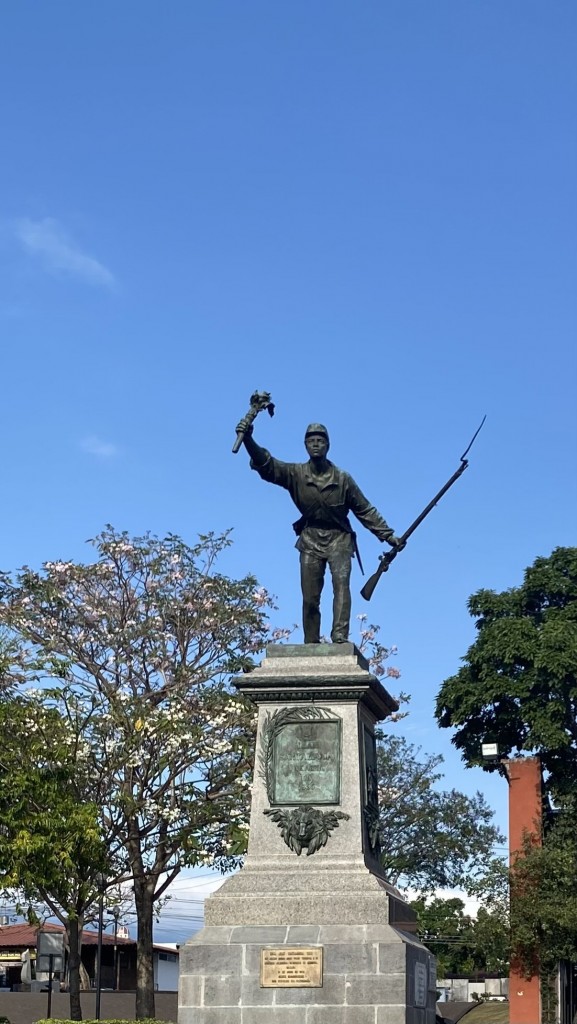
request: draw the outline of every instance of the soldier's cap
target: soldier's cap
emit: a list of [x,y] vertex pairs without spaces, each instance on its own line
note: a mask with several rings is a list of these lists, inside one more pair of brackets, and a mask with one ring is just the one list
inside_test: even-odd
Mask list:
[[327,442],[329,442],[329,436],[327,428],[323,424],[317,423],[311,423],[307,428],[305,434],[305,441],[311,435],[315,434],[322,435],[326,438]]

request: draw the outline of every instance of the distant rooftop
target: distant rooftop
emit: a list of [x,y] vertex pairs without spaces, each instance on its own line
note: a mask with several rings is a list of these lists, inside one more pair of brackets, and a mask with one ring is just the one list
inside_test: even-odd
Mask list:
[[[37,938],[39,927],[23,923],[19,923],[0,927],[0,949],[17,947],[32,948],[37,947]],[[85,929],[82,933],[82,945],[97,945],[98,937],[98,930]],[[65,930],[62,925],[50,924],[45,924],[40,927],[42,931],[54,934],[63,934]],[[170,944],[165,945],[154,943],[154,950],[176,953],[176,947]],[[125,938],[118,935],[115,942],[119,946],[135,945],[136,940],[131,938]],[[103,944],[113,945],[115,941],[114,934],[104,931],[102,937]]]

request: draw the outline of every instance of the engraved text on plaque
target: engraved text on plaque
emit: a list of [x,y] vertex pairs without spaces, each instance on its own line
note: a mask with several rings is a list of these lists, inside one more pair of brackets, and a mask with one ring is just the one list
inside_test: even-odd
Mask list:
[[282,947],[273,949],[261,949],[261,972],[260,983],[262,988],[294,988],[323,987],[323,974],[322,947]]

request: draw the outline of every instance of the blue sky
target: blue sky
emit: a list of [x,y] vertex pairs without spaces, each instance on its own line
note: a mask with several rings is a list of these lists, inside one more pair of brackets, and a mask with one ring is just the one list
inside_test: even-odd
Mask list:
[[[512,587],[535,557],[575,542],[577,179],[577,8],[571,0],[383,0],[362,2],[148,2],[18,2],[4,5],[0,55],[3,156],[0,167],[0,324],[3,359],[4,481],[1,566],[89,556],[83,542],[109,522],[132,533],[174,531],[192,542],[200,531],[234,529],[235,545],[221,566],[231,574],[253,571],[278,597],[277,625],[291,624],[299,618],[298,564],[290,525],[295,516],[289,497],[250,474],[245,453],[231,456],[234,427],[255,387],[271,391],[278,414],[258,420],[256,438],[283,459],[301,460],[304,426],[313,419],[329,425],[334,462],[349,471],[397,531],[401,533],[449,476],[484,413],[488,420],[471,454],[470,468],[397,559],[368,608],[357,594],[363,580],[356,574],[354,615],[367,610],[387,642],[398,645],[403,688],[413,695],[411,717],[401,726],[413,740],[446,755],[451,785],[484,790],[504,822],[504,782],[465,770],[431,717],[434,696],[474,637],[465,600],[478,587]],[[359,540],[366,568],[376,565],[380,544],[363,530]]]

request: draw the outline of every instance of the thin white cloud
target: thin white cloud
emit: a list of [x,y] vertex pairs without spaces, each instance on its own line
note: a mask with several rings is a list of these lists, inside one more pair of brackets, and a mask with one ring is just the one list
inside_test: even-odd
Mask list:
[[119,451],[118,447],[114,444],[103,440],[95,435],[90,435],[81,440],[80,446],[83,451],[98,458],[107,459],[115,457]]
[[24,217],[16,222],[15,229],[16,237],[24,250],[41,261],[47,270],[56,273],[63,273],[79,278],[92,285],[109,288],[114,288],[115,280],[111,272],[99,261],[84,252],[73,242],[59,223],[51,218],[34,221]]

